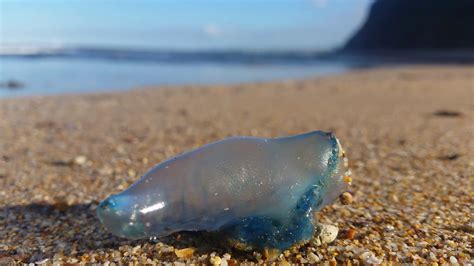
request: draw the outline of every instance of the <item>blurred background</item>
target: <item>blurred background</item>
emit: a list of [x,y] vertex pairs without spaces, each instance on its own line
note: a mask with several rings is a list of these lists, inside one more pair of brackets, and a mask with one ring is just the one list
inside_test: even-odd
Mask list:
[[[466,0],[441,1],[435,0],[408,1],[404,0],[274,0],[236,0],[232,1],[206,0],[153,1],[111,0],[96,1],[92,0],[0,0],[0,97],[117,90],[156,85],[205,84],[222,84],[299,78],[311,76],[339,73],[353,68],[387,64],[425,61],[472,62],[472,53],[466,51],[474,48],[474,1]],[[402,56],[395,50],[406,49]]]

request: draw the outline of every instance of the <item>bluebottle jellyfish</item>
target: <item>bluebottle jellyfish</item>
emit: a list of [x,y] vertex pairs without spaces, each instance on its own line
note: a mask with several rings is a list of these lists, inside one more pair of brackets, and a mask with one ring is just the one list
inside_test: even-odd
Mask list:
[[163,237],[179,231],[200,231],[217,232],[235,246],[254,249],[270,249],[283,250],[297,244],[303,244],[311,239],[315,230],[313,213],[338,198],[341,193],[345,192],[350,181],[350,172],[347,167],[347,160],[338,140],[333,134],[320,131],[315,131],[306,134],[277,138],[233,137],[209,144],[165,161],[152,168],[126,190],[110,197],[101,202],[97,209],[98,216],[102,224],[115,235],[129,239],[138,239],[154,237]]

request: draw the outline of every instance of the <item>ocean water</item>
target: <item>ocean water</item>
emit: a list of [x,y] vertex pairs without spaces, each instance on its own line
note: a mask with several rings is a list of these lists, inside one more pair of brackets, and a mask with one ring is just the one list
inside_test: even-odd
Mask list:
[[340,73],[355,67],[356,62],[349,60],[340,59],[314,52],[210,51],[177,51],[95,48],[31,48],[3,48],[0,52],[0,83],[14,81],[20,84],[20,88],[8,88],[4,85],[0,90],[0,97],[10,97],[40,95],[96,92],[114,90],[124,90],[148,86],[198,84],[229,84],[305,78],[321,75]]
[[[252,50],[192,50],[135,49],[103,47],[78,47],[0,46],[0,98],[37,95],[70,94],[124,90],[149,86],[229,84],[297,79],[342,73],[351,69],[387,65],[428,63],[469,64],[474,63],[474,52],[424,52],[380,53],[373,56],[332,52],[322,52],[298,50],[292,51]],[[9,81],[21,85],[13,89],[6,86]]]

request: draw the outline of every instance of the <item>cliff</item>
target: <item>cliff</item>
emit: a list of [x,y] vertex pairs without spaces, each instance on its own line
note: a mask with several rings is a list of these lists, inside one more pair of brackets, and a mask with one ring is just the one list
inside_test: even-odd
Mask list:
[[378,0],[372,4],[367,20],[360,30],[348,41],[343,50],[350,51],[389,50],[431,50],[474,49],[474,0]]

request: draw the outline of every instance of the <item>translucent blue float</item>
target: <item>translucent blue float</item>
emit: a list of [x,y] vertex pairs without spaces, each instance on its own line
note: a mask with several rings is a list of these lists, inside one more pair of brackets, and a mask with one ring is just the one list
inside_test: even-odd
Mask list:
[[115,235],[130,239],[161,237],[180,231],[203,231],[218,232],[234,245],[252,249],[273,249],[282,250],[296,244],[302,244],[310,240],[314,233],[313,212],[332,202],[345,190],[350,181],[346,158],[338,140],[330,133],[317,131],[299,135],[272,139],[249,137],[235,137],[209,144],[158,164],[127,189],[102,201],[97,210],[98,217],[104,226]]

